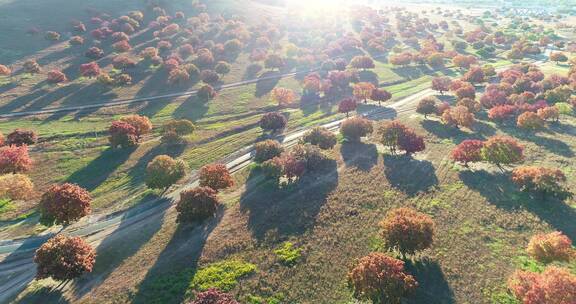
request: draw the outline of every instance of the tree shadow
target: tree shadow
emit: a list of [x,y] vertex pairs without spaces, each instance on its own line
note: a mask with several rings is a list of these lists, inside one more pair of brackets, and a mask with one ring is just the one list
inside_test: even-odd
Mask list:
[[39,289],[30,292],[20,299],[18,299],[18,303],[26,304],[29,303],[31,304],[36,303],[51,303],[66,304],[71,302],[64,297],[62,290],[58,288],[45,286]]
[[9,102],[5,104],[0,107],[0,113],[6,114],[16,110],[23,107],[28,107],[28,104],[36,99],[37,99],[48,94],[48,91],[44,89],[40,89],[31,93],[23,95],[13,99]]
[[111,174],[126,161],[135,150],[135,148],[118,149],[108,148],[101,153],[97,158],[91,161],[88,165],[73,173],[67,178],[67,182],[75,183],[85,188],[89,191],[96,189],[101,184],[108,179]]
[[266,71],[259,77],[256,83],[255,97],[261,97],[267,94],[273,90],[281,79],[281,72],[277,71]]
[[458,128],[442,124],[439,121],[426,119],[421,121],[422,127],[428,132],[441,139],[449,139],[456,144],[458,144],[464,140],[469,139],[483,139],[483,137],[476,133],[467,133]]
[[436,175],[435,170],[431,162],[424,160],[417,160],[405,155],[398,156],[396,155],[384,155],[384,162],[385,168],[384,173],[389,183],[394,187],[410,196],[414,196],[420,192],[426,191],[438,185],[438,179]]
[[[143,202],[136,207],[125,212],[122,216],[120,225],[108,236],[100,243],[96,249],[97,258],[92,272],[81,277],[74,282],[74,293],[77,299],[104,283],[107,278],[128,258],[137,253],[143,245],[147,243],[162,227],[164,216],[170,206],[171,202],[168,198],[154,199],[146,196],[142,201],[146,200],[147,203]],[[129,236],[130,242],[125,241]],[[139,233],[133,233],[136,229]]]
[[373,84],[373,85],[377,86],[379,85],[379,81],[378,76],[375,72],[367,70],[365,70],[359,72],[359,80],[362,82],[368,82]]
[[519,139],[532,142],[538,146],[543,148],[550,152],[560,156],[569,157],[573,157],[574,153],[569,145],[562,141],[557,139],[546,137],[540,136],[534,133],[531,133],[527,131],[519,130],[511,128],[502,128],[503,131],[512,136],[519,138]]
[[473,128],[476,133],[480,136],[485,137],[490,137],[496,135],[496,129],[492,126],[489,124],[479,120],[476,120],[474,125]]
[[523,208],[535,214],[541,219],[549,224],[557,230],[561,231],[573,240],[576,239],[576,211],[564,202],[552,196],[544,196],[521,191],[520,192],[507,174],[500,172],[493,173],[485,170],[475,171],[459,171],[460,180],[469,188],[476,191],[486,199],[490,203],[500,208],[510,211]]
[[223,211],[222,207],[214,218],[208,219],[201,223],[189,224],[178,224],[177,229],[172,238],[138,287],[138,292],[132,297],[132,303],[182,303],[190,287],[190,283],[198,267],[198,262],[201,255],[207,239],[220,222],[223,216]]
[[360,170],[365,171],[369,171],[377,164],[378,160],[378,153],[376,145],[372,144],[358,143],[354,143],[346,142],[341,145],[340,150],[343,160],[347,167],[355,167]]
[[420,68],[419,68],[415,66],[404,66],[406,67],[402,67],[392,68],[392,71],[403,78],[408,79],[413,79],[421,77],[423,74]]
[[335,161],[331,160],[326,162],[326,166],[316,172],[311,172],[304,175],[295,183],[281,188],[273,181],[262,181],[258,170],[252,170],[246,184],[246,189],[240,199],[240,211],[248,214],[248,227],[256,239],[260,242],[269,240],[273,241],[295,235],[301,235],[314,226],[318,214],[322,206],[326,203],[328,194],[335,189],[338,183],[338,176],[337,165]]
[[196,121],[200,119],[207,113],[209,108],[208,103],[209,101],[205,101],[200,98],[195,94],[184,101],[178,107],[174,112],[175,118],[183,118],[191,120]]
[[406,299],[406,303],[421,304],[455,304],[454,293],[451,287],[450,287],[438,262],[429,260],[421,261],[415,261],[408,260],[405,264],[406,270],[415,277],[419,284],[418,288],[416,289],[415,294]]

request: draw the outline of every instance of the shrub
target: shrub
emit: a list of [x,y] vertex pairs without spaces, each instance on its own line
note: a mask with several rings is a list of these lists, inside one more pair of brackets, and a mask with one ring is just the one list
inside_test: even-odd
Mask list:
[[481,67],[472,67],[468,72],[463,75],[462,79],[473,84],[476,83],[481,83],[485,81],[485,76],[483,71]]
[[47,31],[45,34],[45,39],[51,41],[56,41],[60,40],[61,35],[59,33],[52,31]]
[[25,200],[29,198],[34,190],[34,186],[32,182],[26,175],[20,174],[6,174],[1,176],[0,177],[0,197],[4,198],[8,198],[11,200]]
[[171,85],[183,85],[189,82],[190,81],[190,77],[186,70],[179,68],[174,69],[170,70],[167,82]]
[[282,146],[278,141],[274,140],[265,140],[255,144],[255,153],[254,160],[260,163],[280,156],[284,150]]
[[425,148],[424,137],[417,135],[413,130],[408,130],[401,135],[398,140],[398,147],[402,150],[404,150],[407,155],[417,152],[423,151]]
[[85,56],[89,58],[94,60],[102,58],[104,55],[104,51],[101,49],[97,47],[91,47],[85,52]]
[[194,49],[192,45],[190,44],[184,44],[179,47],[178,50],[179,55],[183,57],[181,58],[187,58],[193,54],[194,53]]
[[343,121],[340,128],[340,133],[348,140],[352,142],[358,142],[361,138],[366,136],[372,133],[373,129],[372,122],[366,118],[360,117],[352,117],[354,118],[349,118]]
[[301,177],[305,173],[306,169],[306,163],[302,160],[295,157],[290,154],[284,154],[281,158],[282,165],[283,169],[282,173],[288,180],[292,180]]
[[179,137],[187,135],[192,134],[196,128],[192,121],[185,119],[182,119],[178,120],[172,120],[167,123],[163,126],[163,134],[167,134],[169,132],[173,132]]
[[460,99],[457,103],[457,106],[462,106],[467,108],[470,113],[475,113],[480,111],[481,109],[481,104],[475,100],[471,98],[462,98],[464,99]]
[[120,118],[120,121],[124,122],[130,125],[135,128],[135,133],[139,139],[142,135],[144,135],[150,133],[153,127],[152,123],[148,117],[135,114],[130,115],[124,116]]
[[217,191],[223,189],[233,186],[234,183],[230,174],[227,168],[224,164],[209,164],[204,166],[200,169],[199,176],[199,185],[202,187],[209,187]]
[[516,106],[510,105],[499,105],[494,107],[489,110],[488,115],[489,119],[493,120],[497,122],[503,122],[512,118],[516,115],[518,109]]
[[389,148],[391,152],[395,153],[395,152],[398,147],[399,143],[399,139],[409,128],[398,121],[387,121],[382,124],[378,129],[378,133],[380,136],[380,142],[385,146]]
[[523,147],[514,139],[510,137],[502,136],[493,136],[485,142],[481,152],[483,159],[491,163],[497,165],[500,169],[502,164],[503,165],[515,163],[519,162],[523,160]]
[[6,144],[9,145],[21,146],[24,145],[32,145],[36,143],[38,139],[37,135],[34,131],[30,130],[21,129],[17,129],[7,135]]
[[24,145],[20,146],[11,145],[9,146],[0,147],[0,174],[14,173],[18,173],[25,172],[30,170],[32,166],[32,160],[29,156],[28,151],[28,146]]
[[383,89],[379,89],[377,88],[372,91],[372,95],[370,97],[371,100],[378,101],[378,102],[380,106],[382,101],[383,102],[390,100],[392,97],[391,93]]
[[197,293],[194,300],[187,304],[238,304],[240,303],[234,300],[233,296],[227,293],[221,291],[215,288],[210,288],[203,292]]
[[80,74],[84,77],[95,77],[99,75],[100,73],[100,68],[98,64],[99,63],[93,62],[92,62],[80,65]]
[[185,176],[186,164],[181,160],[176,160],[166,155],[158,155],[146,166],[146,175],[145,182],[148,187],[154,189],[166,189]]
[[114,32],[111,36],[113,42],[128,41],[130,40],[130,38],[126,33],[122,32]]
[[112,60],[112,64],[114,68],[118,69],[122,69],[133,68],[137,65],[136,61],[132,59],[129,57],[122,55],[117,55],[119,56],[115,56]]
[[434,77],[432,81],[432,89],[436,91],[440,92],[440,94],[444,95],[444,92],[449,91],[452,80],[448,77]]
[[231,65],[228,63],[224,61],[221,61],[217,63],[214,69],[215,69],[215,72],[221,75],[223,75],[228,74],[231,70]]
[[135,128],[130,124],[126,122],[120,121],[113,121],[109,129],[109,133],[110,135],[109,140],[113,148],[119,147],[126,148],[134,146],[138,144],[138,136]]
[[263,172],[263,173],[266,177],[274,179],[276,181],[278,181],[283,174],[283,161],[281,157],[276,157],[274,158],[266,161],[262,163],[261,168]]
[[35,73],[39,73],[41,70],[40,65],[33,59],[31,59],[24,62],[23,67],[24,72],[33,74]]
[[353,86],[353,96],[360,100],[364,100],[365,104],[367,101],[367,99],[371,97],[373,92],[376,88],[375,87],[372,83],[366,82],[359,82]]
[[357,264],[348,274],[348,279],[349,285],[353,290],[354,297],[363,300],[370,300],[375,303],[399,303],[401,298],[407,296],[415,290],[418,284],[414,277],[405,272],[404,267],[404,262],[381,253],[372,253],[360,259]]
[[432,114],[436,112],[436,103],[440,101],[435,97],[429,96],[431,97],[426,97],[420,100],[417,106],[416,111],[418,113],[423,114],[426,119],[428,114]]
[[576,297],[576,276],[572,274],[567,270],[557,267],[552,266],[546,268],[543,273],[537,273],[522,271],[517,271],[508,279],[508,287],[517,298],[524,304],[571,304]]
[[220,78],[218,74],[215,71],[211,70],[203,70],[200,75],[201,80],[206,83],[208,84],[212,84],[218,82]]
[[312,171],[320,169],[324,163],[327,159],[326,155],[321,151],[319,147],[313,145],[307,144],[297,144],[292,150],[290,154],[292,156],[296,159],[302,161],[305,165],[306,169]]
[[51,186],[42,196],[39,206],[41,215],[40,222],[45,225],[50,226],[56,224],[68,225],[91,213],[91,203],[92,199],[88,191],[78,185],[69,183],[63,183],[65,184]]
[[543,263],[549,263],[555,261],[569,261],[575,257],[575,252],[572,246],[572,241],[565,235],[558,231],[546,234],[539,234],[535,235],[531,238],[527,248],[527,251],[530,256],[536,260]]
[[478,162],[482,160],[481,150],[482,150],[484,143],[479,140],[464,140],[457,146],[453,149],[450,156],[453,161],[458,162],[462,162],[466,167],[469,162]]
[[212,263],[199,269],[190,283],[190,288],[198,290],[206,290],[210,288],[217,288],[223,291],[231,291],[238,283],[238,279],[256,272],[256,265],[238,260],[229,259],[220,262]]
[[274,101],[276,101],[279,106],[288,106],[292,104],[293,104],[296,99],[296,94],[290,89],[289,89],[278,87],[279,88],[274,88],[271,93],[271,96]]
[[544,126],[544,120],[537,115],[536,113],[532,112],[525,112],[518,116],[517,122],[517,126],[521,128],[531,130],[535,130],[542,129]]
[[198,90],[197,95],[202,101],[206,101],[214,99],[217,95],[217,93],[212,86],[208,85],[204,85]]
[[551,169],[542,167],[528,166],[524,166],[514,169],[512,176],[512,181],[524,191],[530,191],[546,193],[550,193],[556,195],[561,195],[566,193],[567,191],[562,184],[566,181],[566,177],[562,171],[558,169]]
[[553,106],[549,107],[545,107],[537,110],[537,114],[543,121],[552,120],[558,121],[560,113],[558,108],[556,106]]
[[48,72],[47,77],[47,81],[51,83],[58,83],[65,82],[68,80],[65,74],[62,72],[58,70],[52,70]]
[[49,240],[36,250],[34,261],[37,265],[36,279],[50,278],[60,281],[67,281],[81,276],[82,274],[91,272],[95,263],[96,254],[92,247],[80,237],[68,237],[61,235],[57,235]]
[[124,74],[117,75],[113,81],[114,85],[119,86],[129,85],[131,83],[132,79],[132,78],[129,74],[123,73]]
[[357,106],[356,100],[353,98],[345,98],[341,100],[338,106],[338,111],[341,113],[346,113],[346,117],[349,117],[349,112],[354,111],[356,110]]
[[373,59],[368,56],[360,55],[362,56],[357,56],[353,58],[352,59],[350,64],[353,68],[366,70],[367,69],[371,69],[375,68],[375,65]]
[[286,127],[287,123],[286,117],[279,112],[271,112],[263,115],[260,120],[260,127],[265,131],[271,131],[274,133],[284,129]]
[[451,125],[456,127],[461,126],[466,127],[470,129],[475,121],[474,115],[464,106],[457,106],[455,107],[443,112],[442,121],[446,124]]
[[140,52],[140,56],[146,60],[153,60],[151,59],[157,56],[158,56],[158,49],[154,47],[147,47]]
[[456,95],[458,99],[466,98],[470,98],[475,99],[475,89],[473,85],[469,83],[465,82],[464,85],[455,91],[455,95]]
[[180,193],[180,199],[177,204],[176,209],[178,213],[177,218],[177,222],[182,223],[187,223],[197,221],[201,221],[207,218],[212,217],[215,215],[220,205],[220,203],[217,197],[217,192],[209,187],[197,187],[190,190],[186,190]]
[[433,220],[428,216],[409,208],[398,208],[388,212],[385,218],[379,224],[382,229],[382,235],[385,245],[389,249],[394,249],[398,250],[403,254],[413,254],[418,251],[421,251],[430,247],[432,243],[435,229]]
[[315,127],[304,135],[302,139],[303,142],[318,146],[322,149],[331,149],[335,146],[337,142],[336,135],[327,129],[323,127]]
[[0,63],[0,76],[10,76],[12,72],[10,68],[5,65],[1,65]]

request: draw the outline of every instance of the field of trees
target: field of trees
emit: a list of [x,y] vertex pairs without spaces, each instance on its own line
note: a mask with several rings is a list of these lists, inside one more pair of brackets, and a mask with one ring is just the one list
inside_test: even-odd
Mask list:
[[0,0],[0,77],[0,303],[191,303],[195,304],[364,303],[433,303],[576,304],[576,204],[572,190],[576,184],[576,23],[569,6],[560,1],[546,10],[534,10],[518,15],[517,5],[487,9],[470,7],[469,3],[360,4],[350,1],[307,3],[303,1],[177,0],[81,1],[59,0]]

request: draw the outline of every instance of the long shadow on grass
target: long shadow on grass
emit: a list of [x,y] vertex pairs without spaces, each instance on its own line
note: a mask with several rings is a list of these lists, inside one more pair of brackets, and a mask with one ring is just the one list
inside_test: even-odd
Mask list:
[[389,183],[394,187],[411,196],[415,195],[420,192],[426,191],[438,185],[438,179],[436,175],[435,170],[431,162],[424,160],[417,160],[405,155],[384,155],[384,162],[385,168],[384,172]]
[[208,101],[205,101],[195,95],[189,97],[186,101],[182,102],[174,112],[175,118],[183,118],[191,120],[196,121],[203,117],[207,112],[209,108]]
[[408,272],[415,277],[419,284],[414,295],[410,296],[405,303],[416,304],[450,304],[455,303],[453,291],[449,285],[439,264],[434,261],[407,261],[405,265]]
[[66,304],[71,302],[64,298],[62,291],[59,289],[48,287],[43,287],[28,293],[22,298],[18,300],[18,303],[24,304],[43,303],[51,303]]
[[378,152],[376,147],[374,144],[370,144],[360,143],[349,142],[342,144],[340,150],[343,160],[347,167],[355,167],[363,171],[370,171],[371,168],[377,164],[378,160]]
[[560,140],[552,138],[542,136],[526,131],[508,128],[503,128],[503,131],[507,133],[512,136],[516,137],[523,140],[532,142],[540,147],[541,147],[552,153],[556,154],[560,156],[568,157],[572,157],[575,155],[570,146],[564,142]]
[[273,90],[281,79],[281,72],[277,71],[266,71],[261,75],[256,83],[256,87],[255,94],[256,97],[261,97],[267,94]]
[[207,239],[211,233],[221,220],[223,215],[223,210],[221,209],[214,218],[208,219],[201,223],[189,224],[180,224],[169,243],[159,256],[154,265],[148,272],[143,280],[138,287],[138,291],[132,299],[132,303],[168,303],[182,303],[190,286],[190,283],[198,267],[198,261],[201,255]]
[[336,161],[327,160],[323,168],[316,172],[309,172],[299,179],[296,183],[280,188],[273,181],[259,182],[257,177],[261,177],[257,169],[252,171],[246,184],[246,190],[242,195],[240,201],[241,212],[248,213],[248,227],[255,238],[259,241],[282,239],[294,235],[300,235],[314,226],[318,214],[321,208],[326,202],[328,194],[338,185],[338,174]]
[[92,191],[105,181],[114,171],[126,161],[135,150],[135,148],[119,149],[108,148],[101,153],[98,157],[93,160],[86,166],[70,175],[67,180],[68,182],[75,183],[85,188],[90,191]]
[[146,244],[162,227],[164,216],[170,205],[170,200],[166,198],[158,200],[153,200],[149,197],[143,199],[148,201],[147,205],[138,204],[139,207],[127,211],[122,219],[118,228],[103,240],[96,249],[97,256],[93,271],[88,274],[83,276],[75,281],[74,288],[75,296],[79,298],[104,283],[107,278],[126,260],[138,252],[142,246]]
[[421,122],[422,127],[428,132],[441,139],[449,139],[456,144],[458,144],[464,140],[469,139],[484,139],[482,136],[476,133],[471,134],[463,131],[461,129],[449,126],[443,124],[438,121],[426,119]]
[[459,174],[461,179],[469,188],[477,191],[490,203],[500,208],[507,210],[514,210],[519,208],[523,208],[535,214],[556,229],[562,232],[572,239],[576,240],[576,211],[565,203],[558,199],[551,196],[544,196],[520,191],[512,182],[509,175],[500,172],[494,173],[482,170],[480,171],[461,171]]

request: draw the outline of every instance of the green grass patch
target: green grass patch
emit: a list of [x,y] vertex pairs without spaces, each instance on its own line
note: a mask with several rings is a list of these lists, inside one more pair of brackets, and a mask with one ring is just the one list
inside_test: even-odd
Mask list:
[[228,291],[234,288],[237,284],[239,279],[255,272],[256,270],[256,265],[236,260],[228,260],[225,261],[214,263],[200,269],[195,275],[190,284],[190,289],[201,290],[206,290],[210,288],[217,288],[224,291]]
[[4,214],[5,213],[13,210],[16,208],[13,203],[10,199],[0,199],[0,214]]
[[274,251],[281,263],[285,265],[291,266],[295,264],[301,256],[301,249],[299,248],[295,248],[293,243],[291,242],[285,242],[282,246],[275,250]]

